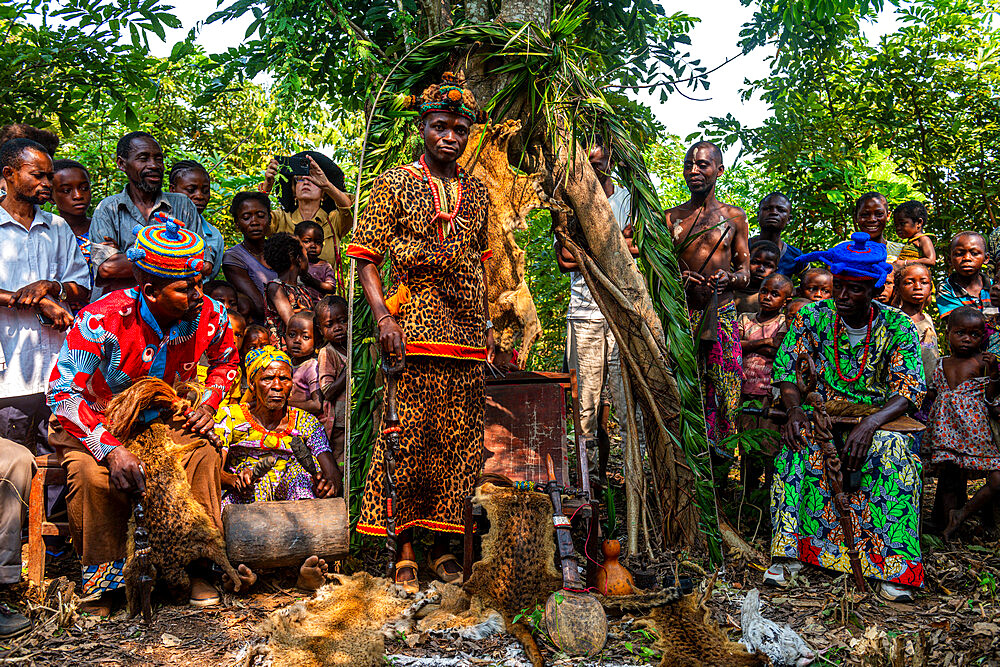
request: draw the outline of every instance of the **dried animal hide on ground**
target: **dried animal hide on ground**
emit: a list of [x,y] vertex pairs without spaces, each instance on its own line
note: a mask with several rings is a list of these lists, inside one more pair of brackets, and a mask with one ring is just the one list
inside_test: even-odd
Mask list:
[[473,565],[471,575],[464,588],[472,598],[480,600],[484,606],[499,611],[505,621],[508,631],[520,640],[535,667],[543,665],[541,655],[530,632],[523,622],[511,623],[516,615],[544,603],[550,594],[562,586],[561,576],[554,566],[555,548],[551,501],[543,494],[530,491],[499,487],[485,482],[477,490],[473,501],[484,508],[492,526],[482,541],[483,559]]
[[696,592],[669,603],[655,606],[646,617],[638,620],[637,625],[653,630],[659,636],[653,647],[663,653],[659,667],[765,667],[771,664],[769,659],[761,653],[751,654],[740,644],[730,641],[711,618],[711,613],[704,604],[704,598]]
[[797,633],[787,624],[781,626],[763,616],[760,608],[759,591],[755,588],[748,592],[741,608],[741,627],[744,635],[740,642],[750,651],[760,651],[769,657],[775,667],[805,667],[813,662],[816,654]]
[[[168,384],[157,378],[144,378],[114,398],[105,413],[108,431],[141,460],[145,470],[146,491],[144,495],[145,523],[149,534],[150,550],[147,557],[154,579],[163,581],[175,597],[189,594],[190,582],[185,567],[203,557],[217,563],[234,582],[240,581],[227,556],[224,538],[204,507],[195,500],[181,462],[184,453],[206,444],[206,440],[186,434],[181,427],[184,421],[182,413],[190,407]],[[124,574],[129,610],[134,616],[140,609],[140,567],[134,553],[134,522],[130,520],[128,552]],[[143,413],[150,409],[161,411],[161,418],[146,426]]]
[[501,124],[488,126],[483,139],[483,126],[475,126],[469,140],[468,149],[461,160],[462,164],[485,183],[491,195],[488,226],[488,246],[493,258],[486,263],[491,319],[494,325],[498,350],[509,352],[514,348],[516,340],[520,336],[519,365],[524,369],[531,347],[542,331],[533,301],[525,281],[525,252],[516,244],[514,231],[527,229],[526,215],[533,209],[542,207],[536,192],[536,177],[514,173],[508,161],[507,148],[510,139],[520,131],[520,121],[509,120]]
[[296,603],[272,613],[258,628],[258,632],[268,635],[273,667],[326,667],[330,666],[373,667],[384,664],[384,627],[402,618],[415,601],[403,597],[399,588],[387,580],[361,572],[352,576],[334,575],[336,581],[322,587],[313,598]]
[[429,592],[438,598],[415,614],[416,623],[414,628],[417,632],[440,636],[449,636],[471,641],[477,641],[504,631],[505,625],[503,617],[496,611],[485,606],[480,597],[471,598],[460,586],[435,581],[430,583]]

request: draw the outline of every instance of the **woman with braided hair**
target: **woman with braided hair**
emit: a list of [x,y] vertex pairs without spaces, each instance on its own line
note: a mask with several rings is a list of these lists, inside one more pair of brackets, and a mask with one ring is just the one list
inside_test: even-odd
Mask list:
[[[395,514],[399,540],[396,581],[407,589],[418,590],[417,569],[411,531],[417,526],[437,533],[428,561],[438,578],[451,583],[463,576],[457,559],[449,553],[449,533],[461,533],[463,500],[471,493],[484,461],[484,363],[493,361],[494,339],[488,309],[484,263],[490,256],[486,239],[489,196],[486,186],[458,165],[477,115],[473,94],[462,87],[460,78],[446,73],[443,84],[428,87],[419,100],[420,128],[425,152],[416,162],[391,169],[377,178],[346,254],[358,260],[360,279],[376,323],[382,353],[396,363],[406,360],[395,392],[401,430],[399,453],[395,456],[397,477]],[[386,509],[383,491],[385,436],[376,442],[367,478],[358,532],[369,535],[386,535]],[[379,267],[388,258],[392,266],[388,299],[381,283]]]

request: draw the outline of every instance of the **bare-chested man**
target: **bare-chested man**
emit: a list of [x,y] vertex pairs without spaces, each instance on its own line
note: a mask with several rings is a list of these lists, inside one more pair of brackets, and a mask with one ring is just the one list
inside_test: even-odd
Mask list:
[[688,201],[667,211],[667,219],[679,257],[693,329],[700,340],[698,355],[703,387],[708,438],[719,454],[729,454],[717,446],[726,437],[736,433],[743,375],[741,346],[737,329],[733,289],[747,286],[749,282],[748,224],[745,212],[738,207],[719,201],[715,193],[716,180],[724,171],[721,150],[714,144],[703,140],[695,144],[686,152],[682,173],[692,196]]

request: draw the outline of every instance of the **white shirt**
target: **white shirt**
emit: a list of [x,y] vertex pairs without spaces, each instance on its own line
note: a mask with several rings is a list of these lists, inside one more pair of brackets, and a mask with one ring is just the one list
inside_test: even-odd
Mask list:
[[[603,320],[604,317],[592,296],[581,273],[577,272],[571,272],[570,298],[567,314],[567,319],[585,320]],[[626,189],[617,185],[614,192],[608,199],[620,229],[624,230],[631,223],[631,201],[629,193]]]
[[[72,230],[64,219],[36,207],[34,219],[28,229],[12,218],[6,210],[0,207],[0,289],[14,292],[27,285],[40,280],[76,283],[87,288],[91,287],[90,272]],[[65,338],[65,333],[42,326],[35,309],[0,308],[0,399],[46,392],[50,374]]]

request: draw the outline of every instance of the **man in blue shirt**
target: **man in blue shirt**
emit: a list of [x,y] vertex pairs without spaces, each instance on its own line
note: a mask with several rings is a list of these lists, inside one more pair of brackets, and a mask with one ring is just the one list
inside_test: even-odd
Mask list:
[[[146,227],[155,213],[164,212],[204,239],[203,219],[191,199],[184,194],[167,192],[162,190],[165,170],[163,151],[153,136],[145,132],[131,132],[120,138],[116,150],[116,166],[128,177],[128,183],[122,192],[105,198],[96,208],[90,229],[92,261],[95,272],[95,286],[92,301],[111,291],[136,286],[131,264],[124,254],[135,242],[134,228],[136,224]],[[215,268],[207,265],[203,272],[207,277]]]
[[803,253],[801,249],[781,241],[781,234],[789,223],[791,218],[791,204],[789,198],[781,192],[771,192],[760,202],[757,219],[761,231],[759,235],[753,238],[751,242],[760,239],[771,241],[777,245],[780,251],[780,256],[777,271],[790,278],[796,275],[802,268],[796,261]]

